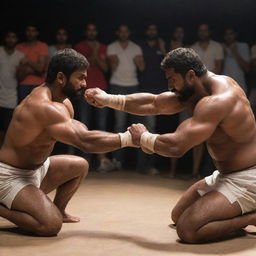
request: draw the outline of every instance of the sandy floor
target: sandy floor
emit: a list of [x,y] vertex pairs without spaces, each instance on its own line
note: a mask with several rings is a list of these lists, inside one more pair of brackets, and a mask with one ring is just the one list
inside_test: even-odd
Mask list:
[[[189,186],[190,182],[179,180],[171,180],[160,177],[150,177],[134,173],[120,172],[114,172],[106,174],[91,173],[81,186],[79,190],[69,205],[68,212],[81,217],[81,222],[77,224],[64,224],[62,230],[57,237],[45,238],[27,236],[17,232],[13,225],[0,217],[0,256],[25,255],[41,256],[45,255],[50,256],[92,256],[96,255],[117,256],[128,256],[147,255],[151,256],[172,255],[228,255],[251,256],[256,254],[256,236],[249,234],[245,236],[227,241],[200,245],[191,245],[179,243],[175,230],[168,227],[170,211],[184,190]],[[256,231],[256,227],[248,227],[247,231]]]

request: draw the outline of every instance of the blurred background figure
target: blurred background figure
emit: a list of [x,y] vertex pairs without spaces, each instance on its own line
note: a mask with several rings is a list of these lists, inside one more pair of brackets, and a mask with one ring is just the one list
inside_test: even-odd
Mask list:
[[184,38],[185,35],[184,28],[180,26],[176,26],[178,27],[175,27],[171,36],[171,38],[169,46],[169,50],[173,50],[180,47],[185,47]]
[[[84,33],[85,40],[78,43],[74,46],[74,49],[85,56],[89,60],[90,65],[87,71],[87,87],[90,88],[94,87],[98,87],[103,90],[108,90],[108,84],[106,80],[105,75],[108,70],[106,50],[106,45],[98,41],[98,30],[96,24],[91,23],[86,26]],[[82,122],[87,125],[89,129],[106,130],[107,126],[106,124],[107,120],[108,108],[95,108],[87,103],[82,97],[78,103],[77,109],[78,111],[78,119]],[[97,170],[102,172],[111,170],[115,168],[111,161],[107,158],[105,154],[98,154],[97,157]]]
[[[140,44],[142,51],[145,64],[145,69],[141,72],[140,77],[139,92],[147,92],[155,94],[159,94],[167,89],[167,86],[163,71],[160,67],[160,64],[165,54],[166,54],[165,43],[159,36],[158,32],[158,28],[156,24],[150,24],[146,27],[145,34],[145,39]],[[155,175],[159,172],[156,167],[156,162],[155,155],[150,155],[146,154],[142,151],[139,151],[138,156],[137,165],[136,167],[137,171],[151,175]],[[141,116],[140,119],[140,123],[143,123],[148,129],[151,133],[156,133],[157,116]]]
[[[117,30],[116,34],[117,36],[117,40],[110,44],[107,48],[107,52],[109,63],[111,68],[110,87],[110,93],[115,94],[124,94],[122,95],[130,94],[138,92],[139,82],[137,72],[138,71],[142,72],[144,69],[144,65],[143,54],[141,48],[136,44],[130,40],[131,31],[127,25],[120,25]],[[114,124],[114,132],[124,132],[130,124],[138,122],[138,117],[134,115],[128,114],[122,111],[114,110],[115,123]],[[121,168],[124,163],[125,158],[124,154],[124,150],[118,150],[113,153],[113,161],[118,168]]]
[[38,40],[39,32],[37,26],[34,24],[28,24],[25,29],[26,41],[17,45],[16,49],[20,51],[25,54],[25,59],[21,62],[20,77],[21,80],[18,87],[18,101],[20,102],[36,87],[44,83],[45,78],[45,74],[48,62],[48,45]]
[[20,72],[20,66],[21,62],[25,55],[19,51],[15,49],[18,39],[16,32],[12,30],[8,30],[4,35],[3,42],[3,47],[0,47],[0,115],[1,119],[0,124],[0,147],[1,147],[3,140],[9,124],[11,120],[14,109],[16,106],[18,101],[17,96],[17,92],[18,76]]
[[251,69],[249,83],[250,86],[249,87],[250,90],[249,99],[252,106],[253,112],[254,110],[254,115],[256,115],[256,44],[254,44],[251,48],[251,61],[250,63]]
[[55,40],[55,44],[49,46],[49,57],[51,58],[58,50],[62,50],[66,48],[71,48],[71,44],[69,42],[68,44],[69,38],[69,36],[67,30],[64,28],[60,28],[56,31]]
[[223,46],[224,52],[224,57],[223,74],[229,76],[235,80],[243,89],[247,94],[247,87],[245,77],[245,75],[249,72],[250,68],[250,52],[249,47],[246,43],[237,41],[237,33],[235,29],[233,28],[226,28],[224,32],[224,42]]

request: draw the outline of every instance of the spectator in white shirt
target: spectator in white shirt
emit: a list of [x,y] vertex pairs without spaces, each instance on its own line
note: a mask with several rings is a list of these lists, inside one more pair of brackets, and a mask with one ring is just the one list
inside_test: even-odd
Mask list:
[[[142,71],[144,70],[144,62],[141,48],[136,44],[130,40],[130,28],[126,25],[120,25],[116,33],[117,37],[117,40],[110,44],[107,48],[107,54],[111,69],[110,88],[110,92],[114,94],[121,94],[125,95],[137,92],[139,83],[137,75],[137,70]],[[117,132],[124,132],[127,128],[127,119],[131,123],[137,122],[138,117],[131,115],[121,111],[115,110],[115,119],[114,130]],[[113,152],[114,161],[117,165],[119,167],[124,163],[124,157],[123,150],[120,150]]]
[[223,50],[221,44],[215,41],[210,39],[211,34],[209,29],[209,25],[205,24],[201,24],[198,28],[198,41],[190,47],[192,48],[197,52],[205,65],[206,65],[207,69],[217,74],[220,74],[222,70],[223,56]]
[[15,31],[10,30],[5,33],[4,38],[4,46],[0,48],[0,115],[1,119],[0,126],[0,147],[2,143],[10,121],[11,121],[13,111],[17,104],[17,77],[19,73],[20,61],[24,59],[24,54],[19,51],[15,49],[18,39],[17,35]]
[[229,76],[235,80],[244,90],[246,92],[248,91],[247,90],[245,78],[245,73],[248,73],[250,68],[250,52],[249,47],[246,43],[237,41],[237,33],[235,29],[233,28],[227,28],[224,32],[224,39],[225,41],[223,45],[224,51],[224,59],[223,74]]

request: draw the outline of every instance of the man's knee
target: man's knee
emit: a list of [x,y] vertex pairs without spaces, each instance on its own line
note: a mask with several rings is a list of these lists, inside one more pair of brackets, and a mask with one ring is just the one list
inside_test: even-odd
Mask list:
[[86,159],[85,159],[81,157],[76,157],[76,158],[73,163],[74,163],[74,168],[75,166],[76,171],[78,171],[79,176],[84,177],[88,174],[89,165]]
[[180,215],[176,207],[172,210],[171,215],[171,219],[173,222],[173,223],[177,224],[178,222],[178,218],[179,220]]
[[191,229],[190,225],[189,225],[182,223],[178,222],[176,229],[178,235],[181,240],[187,243],[198,243],[200,242],[195,231]]
[[53,217],[51,220],[45,223],[41,224],[39,228],[37,229],[35,233],[40,236],[47,236],[45,237],[52,236],[56,236],[59,232],[61,230],[62,224],[63,223],[62,218],[58,217]]

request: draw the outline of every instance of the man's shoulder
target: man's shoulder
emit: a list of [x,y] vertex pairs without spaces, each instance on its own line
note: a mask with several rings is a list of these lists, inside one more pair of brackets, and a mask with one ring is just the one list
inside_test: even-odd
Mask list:
[[223,48],[222,47],[221,43],[218,42],[214,40],[210,40],[210,45],[213,47]]
[[67,106],[63,103],[56,102],[51,100],[48,96],[46,92],[47,89],[43,87],[39,87],[32,92],[24,102],[22,107],[28,110],[35,118],[37,120],[46,124],[62,121],[70,117],[70,113],[67,108]]
[[135,49],[139,49],[137,48],[141,49],[141,47],[139,46],[140,45],[132,41],[129,41],[129,46]]
[[25,42],[20,42],[22,43],[18,43],[16,46],[16,50],[17,49],[21,51],[25,48],[26,48]]
[[109,48],[114,48],[118,46],[118,41],[114,41],[106,46]]
[[48,52],[48,45],[46,43],[41,41],[37,41],[37,42],[35,46],[36,48],[43,51],[43,50],[47,50]]
[[15,55],[16,55],[18,59],[20,59],[24,58],[25,54],[24,56],[24,53],[17,49],[15,49]]
[[74,44],[74,49],[84,47],[88,47],[88,45],[86,41],[84,40],[82,41],[80,41]]

